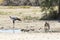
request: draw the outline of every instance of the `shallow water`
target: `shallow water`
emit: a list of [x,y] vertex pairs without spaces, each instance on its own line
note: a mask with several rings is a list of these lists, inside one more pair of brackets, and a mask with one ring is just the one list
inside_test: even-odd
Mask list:
[[[0,32],[4,32],[13,33],[13,30],[0,30]],[[17,33],[19,33],[22,32],[18,29],[17,31],[15,28],[14,32]]]

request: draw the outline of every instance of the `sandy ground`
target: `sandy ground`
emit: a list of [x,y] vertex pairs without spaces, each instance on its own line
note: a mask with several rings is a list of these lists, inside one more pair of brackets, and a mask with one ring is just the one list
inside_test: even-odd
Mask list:
[[60,40],[60,33],[0,33],[0,40]]
[[[12,20],[8,17],[11,16],[16,16],[20,18],[21,18],[22,21],[18,22],[20,21],[16,21],[15,26],[15,28],[20,28],[18,29],[25,28],[30,29],[31,28],[38,30],[40,28],[42,28],[43,31],[44,25],[46,21],[42,21],[34,20],[35,21],[31,20],[27,20],[29,21],[23,20],[22,16],[23,17],[24,17],[28,15],[29,16],[31,16],[38,17],[36,16],[40,17],[44,14],[40,11],[42,9],[36,8],[28,8],[30,9],[26,8],[26,9],[21,8],[19,9],[0,9],[0,11],[2,14],[0,16],[0,27],[4,27],[6,29],[11,29],[13,27]],[[50,23],[50,27],[51,29],[49,30],[55,30],[60,31],[60,22],[56,21],[48,21],[49,25]],[[3,14],[4,13],[6,14]],[[21,14],[20,15],[20,13],[21,13]],[[32,26],[33,26],[34,27],[32,27]]]
[[[58,33],[56,32],[56,33],[42,33],[40,32],[40,33],[34,33],[34,32],[31,32],[31,33],[30,32],[28,33],[26,32],[24,33],[23,31],[22,33],[0,33],[0,40],[60,40],[60,33]],[[34,28],[36,30],[36,32],[41,30],[38,30],[39,28],[42,28],[41,31],[44,31],[43,27],[44,27],[44,23],[45,23],[45,21],[21,21],[21,22],[16,21],[15,28],[20,28],[21,29],[21,28],[27,28],[28,29],[31,28],[31,26],[33,26],[32,28]],[[12,20],[9,18],[9,16],[5,15],[4,16],[1,15],[0,17],[0,27],[4,27],[5,29],[9,29],[12,28],[14,26],[12,25]],[[50,30],[60,31],[60,23],[58,21],[48,21],[48,23],[50,24],[51,28]],[[28,27],[28,28],[27,27]]]
[[[33,32],[29,33],[31,32],[27,33],[22,33],[24,32],[20,33],[0,33],[0,40],[59,40],[60,38],[60,33],[35,33]],[[12,21],[9,17],[10,15],[13,16],[13,15],[16,16],[20,17],[28,15],[34,16],[38,16],[41,17],[39,16],[43,14],[40,12],[40,9],[35,8],[37,9],[33,8],[35,9],[28,9],[30,10],[26,9],[0,9],[1,12],[8,13],[8,15],[0,15],[0,27],[4,27],[4,29],[11,29],[13,26]],[[35,32],[41,32],[42,31],[43,32],[44,30],[44,25],[45,21],[40,21],[34,20],[36,21],[31,20],[33,21],[29,20],[31,21],[27,20],[29,21],[22,20],[21,22],[16,21],[15,28],[19,28],[19,29],[23,28],[30,29],[31,28],[35,29]],[[49,30],[60,31],[60,22],[56,21],[47,21],[50,25],[50,26],[51,29]],[[21,15],[19,15],[19,13],[24,13]],[[42,28],[41,31],[37,29]],[[13,13],[14,14],[12,14],[12,13]],[[34,14],[35,13],[37,14]]]
[[[18,22],[20,21],[16,21],[15,26],[15,28],[23,29],[22,28],[28,29],[32,28],[36,30],[38,30],[39,28],[43,28],[41,29],[43,32],[44,28],[44,25],[46,21],[42,21],[43,20],[39,21],[35,20],[36,21],[31,20],[25,21],[27,20],[21,20],[23,21]],[[6,29],[11,29],[13,26],[12,20],[8,17],[10,16],[5,15],[1,16],[3,15],[0,15],[0,28],[3,27]],[[49,29],[55,31],[53,30],[57,31],[60,31],[60,22],[58,21],[47,21],[50,25],[50,28],[52,29]]]

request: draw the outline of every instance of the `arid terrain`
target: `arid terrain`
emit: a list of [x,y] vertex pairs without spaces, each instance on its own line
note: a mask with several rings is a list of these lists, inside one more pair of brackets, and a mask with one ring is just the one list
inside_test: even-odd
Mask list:
[[[32,28],[36,30],[37,30],[40,28],[43,30],[44,29],[44,24],[45,24],[46,20],[44,21],[43,20],[39,20],[44,15],[44,12],[41,12],[41,8],[40,7],[31,7],[31,8],[19,8],[19,9],[18,8],[14,8],[14,9],[13,8],[11,9],[9,7],[6,7],[6,8],[4,7],[4,8],[0,9],[0,27],[4,27],[4,29],[12,29],[13,25],[12,21],[9,16],[15,16],[21,19],[22,21],[19,22],[19,21],[17,21],[15,22],[15,27],[16,29],[31,29]],[[50,24],[50,27],[51,29],[50,30],[56,30],[59,31],[59,28],[60,28],[59,24],[60,25],[60,22],[55,20],[46,21]],[[57,8],[55,10],[57,10]],[[55,29],[56,28],[56,29]],[[58,29],[58,30],[57,29]]]
[[[53,20],[47,21],[50,25],[50,30],[48,31],[55,31],[55,33],[53,32],[49,33],[51,32],[45,33],[44,32],[44,23],[45,25],[46,20],[39,20],[43,15],[44,12],[39,11],[42,10],[38,8],[40,7],[35,7],[34,9],[33,7],[31,8],[27,9],[29,8],[22,9],[24,8],[17,9],[19,8],[15,9],[5,9],[7,8],[3,9],[5,8],[0,9],[0,29],[3,29],[8,30],[13,28],[13,24],[11,18],[10,20],[9,16],[16,16],[22,20],[23,21],[16,21],[15,24],[15,29],[34,29],[34,31],[26,32],[13,33],[12,31],[12,33],[6,32],[2,32],[4,33],[0,32],[0,40],[59,40],[60,38],[60,32],[59,34],[60,30],[60,22],[55,20]],[[27,19],[27,17],[28,17],[28,18]],[[32,19],[32,17],[33,17],[33,18]]]
[[59,40],[60,38],[60,33],[0,33],[0,40]]

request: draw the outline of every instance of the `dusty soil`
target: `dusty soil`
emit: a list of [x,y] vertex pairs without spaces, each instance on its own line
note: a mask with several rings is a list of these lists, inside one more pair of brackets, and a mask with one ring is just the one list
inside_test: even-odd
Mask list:
[[[38,28],[43,28],[40,30],[44,30],[44,25],[46,21],[38,20],[25,20],[22,18],[28,15],[29,16],[36,17],[40,17],[41,18],[42,17],[44,13],[40,11],[42,9],[37,8],[33,8],[27,9],[29,8],[25,9],[21,8],[22,9],[0,9],[0,13],[3,13],[1,14],[0,15],[0,27],[4,27],[4,29],[12,29],[13,26],[12,21],[9,17],[10,16],[16,16],[20,18],[21,18],[22,21],[18,22],[20,21],[16,21],[15,26],[16,30],[18,27],[19,29],[23,28],[28,29],[32,28],[36,30],[40,29]],[[50,25],[50,30],[60,31],[60,22],[56,21],[47,21]]]
[[[32,33],[29,32],[28,34],[27,32],[24,33],[24,32],[21,32],[21,33],[0,33],[0,40],[59,40],[60,39],[60,33],[41,33],[42,32],[44,31],[44,25],[46,21],[41,21],[41,20],[39,21],[38,20],[34,20],[34,21],[33,20],[23,20],[23,18],[22,17],[24,16],[25,17],[26,15],[37,16],[41,17],[42,13],[40,11],[39,7],[38,9],[37,8],[35,9],[34,7],[34,10],[33,9],[29,9],[29,10],[28,9],[0,9],[0,12],[2,12],[6,14],[0,14],[0,29],[1,27],[5,27],[3,29],[12,29],[13,26],[13,24],[12,24],[12,20],[9,18],[9,16],[16,16],[22,19],[22,21],[19,22],[19,21],[16,21],[16,23],[15,23],[15,27],[17,29],[17,28],[22,29],[23,27],[24,29],[31,29],[32,28],[35,29],[35,32],[40,32],[40,33],[34,33],[33,31]],[[53,31],[60,31],[60,22],[57,21],[47,21],[50,24],[50,32],[52,29]],[[23,13],[20,16],[19,13]],[[41,28],[41,30],[38,29]],[[6,13],[8,13],[7,15]],[[34,13],[36,13],[35,15]],[[37,10],[36,10],[37,9]]]
[[60,38],[60,33],[0,33],[0,40],[59,40]]

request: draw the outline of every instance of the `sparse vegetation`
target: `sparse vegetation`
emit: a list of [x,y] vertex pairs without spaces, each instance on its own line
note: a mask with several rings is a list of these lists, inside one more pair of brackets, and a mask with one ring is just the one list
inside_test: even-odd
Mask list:
[[41,18],[39,19],[42,20],[57,20],[58,19],[58,15],[57,11],[52,11],[54,12],[50,12],[49,14],[44,13],[46,14]]
[[12,9],[19,8],[30,8],[32,6],[6,6],[11,9],[14,8]]
[[4,1],[1,0],[0,2],[2,2],[0,5],[7,6],[40,6],[40,0],[32,0],[34,1],[28,0],[17,0],[19,1],[15,0],[2,0]]
[[25,16],[24,19],[27,20],[39,20],[39,17],[35,17],[29,16]]
[[19,15],[23,13],[21,12],[20,12]]
[[[43,0],[41,4],[42,12],[43,12],[44,10],[46,15],[41,18],[43,20],[48,20],[46,19],[50,20],[54,20],[58,19],[60,14],[54,11],[55,8],[53,7],[58,6],[59,6],[58,8],[58,10],[55,10],[58,11],[59,10],[59,11],[60,12],[60,11],[59,7],[60,9],[60,5],[59,5],[60,3],[60,1],[58,0],[44,0],[44,2]],[[47,13],[49,9],[49,13],[48,15]],[[58,16],[57,17],[57,15],[58,15]]]
[[24,19],[27,20],[31,20],[34,19],[30,16],[25,16]]
[[7,15],[14,14],[12,12],[8,12],[0,11],[0,15]]
[[0,6],[0,9],[17,9],[22,8],[26,9],[27,8],[31,8],[31,6]]
[[0,15],[7,15],[8,13],[0,11]]

